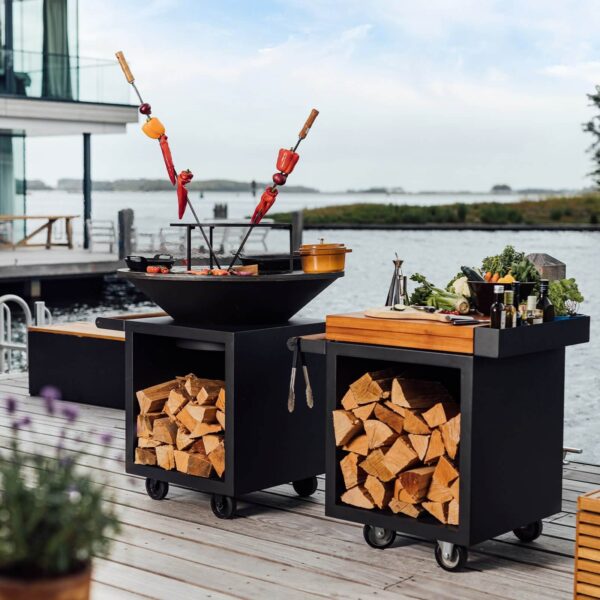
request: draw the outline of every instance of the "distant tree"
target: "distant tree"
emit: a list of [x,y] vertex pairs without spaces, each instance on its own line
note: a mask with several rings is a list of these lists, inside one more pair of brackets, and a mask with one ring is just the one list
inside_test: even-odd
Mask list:
[[[600,114],[592,116],[591,120],[583,124],[583,131],[589,133],[593,136],[593,141],[586,151],[593,156],[592,157],[594,168],[588,175],[593,179],[596,187],[600,187]],[[591,106],[593,106],[600,111],[600,86],[596,86],[595,93],[587,94]]]
[[512,190],[510,186],[506,184],[496,184],[491,188],[491,192],[494,193],[508,193],[512,192]]

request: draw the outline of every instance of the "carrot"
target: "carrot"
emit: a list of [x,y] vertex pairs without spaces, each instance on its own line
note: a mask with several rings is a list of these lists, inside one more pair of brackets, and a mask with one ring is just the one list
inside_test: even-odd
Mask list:
[[500,278],[500,274],[497,272],[492,276],[491,281],[491,283],[496,283]]
[[486,282],[490,282],[492,278],[492,273],[489,271],[485,273],[484,278]]

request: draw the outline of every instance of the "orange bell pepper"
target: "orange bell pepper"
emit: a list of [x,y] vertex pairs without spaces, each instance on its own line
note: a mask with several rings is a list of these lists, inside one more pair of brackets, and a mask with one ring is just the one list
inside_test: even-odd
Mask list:
[[153,139],[158,139],[165,134],[165,127],[159,119],[155,117],[150,117],[152,118],[147,119],[142,127],[142,131],[149,137]]

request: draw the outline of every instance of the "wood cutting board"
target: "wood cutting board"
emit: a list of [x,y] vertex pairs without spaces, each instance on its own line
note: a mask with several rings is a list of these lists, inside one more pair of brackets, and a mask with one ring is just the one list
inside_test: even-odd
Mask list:
[[401,311],[396,310],[392,310],[388,307],[381,308],[376,308],[366,309],[364,312],[365,316],[372,318],[385,319],[430,321],[439,322],[450,324],[450,315],[438,313],[429,313],[408,307]]

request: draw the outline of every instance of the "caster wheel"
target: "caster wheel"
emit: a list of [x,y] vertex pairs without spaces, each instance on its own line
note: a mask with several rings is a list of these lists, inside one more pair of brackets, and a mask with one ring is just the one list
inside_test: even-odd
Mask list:
[[164,499],[167,495],[169,489],[169,485],[167,482],[155,480],[156,479],[147,478],[145,484],[147,493],[149,497],[155,500],[160,500]]
[[312,495],[317,490],[318,484],[317,477],[313,476],[308,478],[292,482],[292,485],[295,491],[299,496],[303,497],[307,497]]
[[452,572],[462,570],[468,561],[468,551],[466,547],[457,545],[454,545],[450,556],[445,556],[445,555],[439,543],[435,546],[435,557],[438,564],[444,570]]
[[211,498],[211,508],[216,517],[223,519],[231,519],[235,514],[237,504],[235,498],[222,495],[214,494]]
[[390,546],[394,541],[396,537],[396,532],[393,530],[367,525],[365,525],[363,529],[363,536],[368,545],[377,549],[384,549]]
[[542,534],[543,528],[543,524],[541,520],[537,520],[527,525],[513,530],[513,532],[518,539],[524,542],[530,542],[538,538]]

